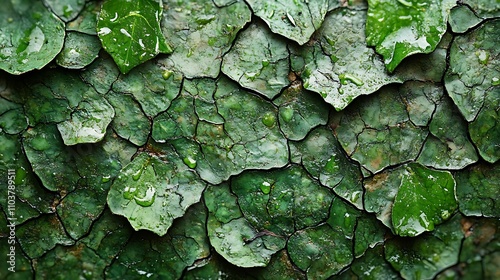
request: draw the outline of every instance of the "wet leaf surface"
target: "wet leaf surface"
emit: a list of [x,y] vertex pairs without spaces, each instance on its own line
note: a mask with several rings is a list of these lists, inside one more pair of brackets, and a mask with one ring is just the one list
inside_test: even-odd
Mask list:
[[464,215],[473,216],[498,217],[500,213],[500,207],[497,202],[500,192],[499,184],[500,180],[498,179],[499,173],[497,173],[499,168],[498,164],[492,165],[478,164],[460,171],[455,174],[455,178],[457,183],[457,197],[460,210]]
[[409,243],[407,238],[395,238],[387,241],[385,247],[385,258],[392,265],[394,269],[400,272],[401,276],[405,279],[428,279],[433,277],[444,268],[448,267],[456,263],[459,259],[460,245],[464,236],[461,230],[460,223],[461,215],[455,215],[452,219],[436,228],[436,230],[429,234],[422,235],[413,239]]
[[335,7],[334,1],[323,0],[307,2],[297,1],[291,2],[275,0],[268,1],[262,0],[250,0],[248,3],[256,15],[266,22],[272,31],[297,42],[302,45],[308,42],[313,33],[322,25],[325,15],[330,9]]
[[304,139],[311,129],[319,125],[323,125],[327,123],[328,113],[330,108],[321,98],[321,97],[311,92],[306,91],[298,84],[293,84],[288,88],[286,88],[282,94],[272,102],[279,107],[279,114],[278,118],[281,131],[283,132],[288,139],[298,141]]
[[429,53],[433,51],[441,39],[446,30],[447,20],[450,9],[455,5],[455,1],[450,0],[430,1],[408,1],[404,0],[400,1],[386,1],[368,0],[368,9],[366,29],[368,45],[376,47],[377,52],[384,57],[384,62],[389,72],[392,72],[400,63],[407,56],[418,53]]
[[170,53],[173,51],[166,41],[161,31],[160,23],[162,15],[162,10],[161,1],[151,0],[141,0],[126,2],[118,0],[106,0],[102,5],[97,24],[97,33],[105,50],[111,55],[122,73],[126,73],[136,66],[144,62],[153,58],[160,53]]
[[287,249],[293,262],[301,269],[307,272],[307,277],[317,279],[325,279],[339,272],[345,267],[349,265],[353,259],[353,255],[351,251],[352,241],[344,238],[342,234],[332,229],[329,225],[325,224],[317,227],[298,231],[290,237],[287,247]]
[[457,207],[457,203],[455,199],[455,188],[456,184],[450,172],[436,171],[417,164],[408,164],[402,176],[401,183],[392,208],[392,221],[396,234],[403,236],[415,236],[420,234],[425,231],[432,231],[436,225],[441,223],[449,218]]
[[[184,163],[180,157],[168,146],[155,147],[151,146],[152,151],[148,153],[141,153],[122,169],[110,189],[107,200],[109,206],[113,213],[125,216],[136,230],[147,229],[161,236],[167,232],[175,218],[182,217],[189,206],[199,201],[205,185]],[[152,154],[154,149],[161,149],[158,155]]]
[[38,219],[31,220],[18,227],[16,230],[16,237],[18,240],[20,246],[29,258],[37,258],[43,255],[48,251],[54,248],[58,244],[67,246],[74,244],[74,241],[65,233],[64,228],[56,214],[41,215]]
[[240,267],[262,267],[268,265],[273,254],[285,247],[285,239],[277,234],[267,231],[263,231],[259,232],[243,215],[236,202],[237,197],[232,194],[227,184],[216,186],[210,186],[206,191],[204,197],[205,203],[209,211],[207,223],[208,235],[211,244],[218,253],[231,263]]
[[300,72],[300,76],[304,82],[304,88],[318,93],[337,110],[342,110],[358,96],[370,94],[387,84],[401,82],[401,78],[386,73],[383,62],[379,60],[374,50],[366,46],[366,41],[364,29],[366,15],[365,11],[345,9],[337,9],[328,14],[322,27],[318,32],[317,40],[313,45],[297,49],[292,49],[292,69],[296,72]]
[[332,131],[328,129],[320,127],[312,131],[303,141],[296,143],[291,142],[292,161],[298,164],[302,164],[309,173],[315,178],[319,180],[321,184],[334,190],[335,193],[348,201],[358,208],[363,208],[362,203],[363,199],[362,178],[359,167],[348,160],[342,150]]
[[231,188],[233,192],[237,197],[239,206],[243,214],[255,228],[269,231],[274,234],[280,236],[284,236],[291,235],[294,231],[315,225],[327,218],[328,209],[331,203],[333,195],[327,188],[323,187],[311,180],[301,168],[296,166],[293,166],[287,169],[278,171],[260,172],[258,171],[245,173],[237,177],[232,181]]
[[451,97],[466,120],[470,122],[469,131],[472,140],[477,147],[482,158],[493,163],[499,159],[500,154],[497,148],[499,131],[498,120],[498,107],[500,103],[498,96],[500,81],[500,74],[498,64],[499,50],[495,47],[498,42],[498,36],[492,35],[498,33],[500,21],[496,20],[486,23],[477,29],[462,36],[457,36],[450,49],[450,66],[445,77],[445,85]]
[[167,37],[171,42],[174,49],[172,55],[164,61],[169,69],[179,71],[189,78],[204,77],[216,78],[219,74],[222,57],[230,48],[239,30],[251,20],[251,12],[247,5],[241,0],[231,1],[227,1],[218,4],[214,1],[188,0],[182,0],[169,3],[164,12],[162,23],[162,30]]
[[77,17],[85,5],[86,0],[43,0],[44,4],[48,6],[59,18],[66,22],[70,21],[76,17]]
[[[342,1],[320,1],[164,0],[119,1],[39,0],[35,3],[19,0],[6,2],[0,18],[0,62],[14,68],[0,71],[0,171],[4,176],[0,198],[0,278],[104,279],[498,279],[499,273],[498,143],[498,5],[497,1],[378,1]],[[133,46],[137,52],[149,38],[153,46],[168,43],[173,52],[142,60],[134,55],[137,64],[124,75],[111,56],[132,54],[129,48],[110,51],[96,38],[114,27],[124,40],[128,31],[134,40],[116,42]],[[19,71],[18,56],[4,57],[11,50],[44,64]],[[395,43],[368,47],[373,20],[381,27],[376,34]],[[16,273],[3,269],[15,240]],[[392,46],[393,61],[385,66],[379,47]],[[42,48],[66,38],[64,50],[53,46],[49,55]],[[97,26],[99,14],[106,20],[117,25]],[[47,19],[60,27],[53,33]],[[23,55],[36,45],[40,52]],[[45,42],[33,34],[42,30]],[[153,26],[143,26],[149,17]]]
[[98,57],[98,54],[101,48],[101,44],[96,36],[94,36],[76,32],[68,32],[66,35],[64,46],[61,53],[57,56],[56,61],[60,66],[71,69],[80,69],[87,66]]
[[163,238],[148,232],[138,232],[132,235],[132,236],[115,261],[106,270],[105,275],[107,279],[142,278],[146,277],[149,279],[178,279],[186,267],[193,265],[195,260],[208,257],[209,252],[206,228],[206,210],[200,203],[190,207],[183,218],[176,221]]
[[283,39],[273,34],[262,24],[253,24],[239,34],[238,38],[229,52],[224,55],[222,66],[222,72],[237,82],[242,86],[256,91],[269,98],[273,98],[289,83],[288,79],[289,65],[287,44]]
[[20,74],[25,73],[34,69],[41,69],[56,57],[63,47],[64,39],[64,23],[44,7],[41,1],[36,1],[22,0],[17,2],[6,1],[0,13],[0,69],[12,74]]
[[388,166],[400,164],[416,158],[428,132],[425,128],[413,124],[409,118],[403,92],[400,96],[398,92],[398,87],[392,86],[382,88],[376,95],[369,96],[355,104],[348,110],[344,111],[342,116],[335,130],[339,141],[350,157],[358,161],[365,168],[369,171],[375,173],[382,170]]

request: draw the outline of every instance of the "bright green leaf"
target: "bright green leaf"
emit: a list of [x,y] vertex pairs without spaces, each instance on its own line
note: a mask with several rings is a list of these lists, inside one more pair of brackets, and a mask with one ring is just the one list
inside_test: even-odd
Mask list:
[[368,0],[368,7],[366,30],[368,46],[372,46],[376,47],[377,52],[384,57],[384,61],[389,72],[393,72],[403,59],[410,55],[418,53],[430,53],[435,49],[446,30],[449,11],[455,4],[455,0],[441,0],[437,1],[425,0],[400,0],[396,1],[390,0]]
[[136,66],[155,57],[158,53],[171,53],[172,50],[165,40],[160,27],[160,23],[162,16],[162,0],[137,0],[133,1],[107,0],[102,5],[101,10],[97,24],[98,35],[102,43],[105,50],[111,55],[123,74],[127,73]]
[[449,172],[432,170],[418,164],[411,163],[406,166],[406,170],[402,176],[401,183],[392,208],[392,221],[396,234],[403,236],[415,236],[427,231],[432,231],[435,226],[447,220],[453,213],[458,206],[455,197],[455,181]]

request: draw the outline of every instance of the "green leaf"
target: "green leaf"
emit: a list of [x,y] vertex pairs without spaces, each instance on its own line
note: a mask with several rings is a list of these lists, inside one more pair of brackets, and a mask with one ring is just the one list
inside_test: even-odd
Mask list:
[[205,185],[183,162],[181,158],[168,146],[157,146],[149,149],[158,150],[158,154],[140,153],[134,160],[123,168],[118,176],[114,181],[108,194],[108,205],[113,213],[126,217],[135,230],[147,229],[161,236],[165,235],[175,218],[182,217],[189,206],[199,201]]
[[411,0],[400,0],[396,1],[388,0],[368,0],[368,7],[366,30],[368,46],[372,46],[376,47],[377,52],[383,56],[386,67],[389,72],[393,72],[403,59],[410,55],[418,53],[430,53],[435,49],[446,30],[449,11],[455,4],[455,0],[443,0],[435,1],[427,0],[423,1]]
[[391,86],[382,88],[376,95],[369,96],[358,102],[348,110],[343,111],[335,130],[339,141],[350,157],[356,160],[370,172],[376,173],[391,165],[397,165],[416,158],[428,132],[426,128],[415,126],[409,118],[408,109],[405,103],[405,92],[399,93],[398,87]]
[[478,164],[457,172],[455,175],[455,179],[457,183],[457,197],[460,210],[464,215],[471,216],[500,217],[500,206],[497,202],[497,198],[500,197],[500,188],[498,188],[498,182],[500,182],[499,164],[492,165]]
[[306,1],[283,1],[273,0],[269,1],[263,0],[250,0],[248,3],[256,15],[266,22],[272,31],[283,36],[295,41],[301,45],[305,44],[316,30],[319,29],[327,12],[335,6],[330,6],[330,2],[335,2],[330,0]]
[[117,134],[121,137],[128,140],[132,143],[138,146],[144,145],[147,141],[151,126],[149,121],[142,111],[138,103],[134,101],[132,97],[129,95],[111,92],[106,95],[106,98],[113,107],[115,112],[115,116],[111,124]]
[[298,164],[302,164],[309,173],[323,185],[332,189],[339,196],[348,201],[359,209],[363,208],[363,199],[362,176],[359,167],[351,162],[344,154],[340,145],[334,136],[332,131],[325,128],[320,127],[313,130],[303,141],[297,143],[290,142],[292,161]]
[[280,93],[283,88],[288,85],[289,59],[289,55],[286,42],[281,38],[271,33],[266,27],[261,24],[253,24],[240,33],[238,38],[229,52],[224,55],[222,66],[222,72],[237,82],[242,86],[256,91],[269,98],[273,98]]
[[366,46],[366,39],[364,31],[366,12],[362,11],[346,9],[336,9],[327,16],[323,25],[318,32],[318,41],[310,43],[312,46],[306,46],[299,48],[291,48],[292,54],[291,58],[293,70],[298,73],[304,82],[304,88],[318,93],[337,110],[342,110],[358,96],[371,94],[387,84],[398,82],[402,82],[401,77],[387,74],[382,62],[378,59],[374,50]]
[[[16,237],[21,247],[28,257],[33,258],[39,258],[49,250],[53,249],[58,244],[68,246],[74,244],[74,241],[66,234],[62,225],[56,214],[50,214],[48,215],[43,215],[37,219],[31,220],[16,228]],[[40,238],[41,235],[45,238]]]
[[395,270],[399,271],[401,275],[404,279],[431,279],[439,272],[443,269],[455,264],[458,260],[462,240],[464,236],[460,226],[460,215],[456,215],[449,221],[437,227],[435,231],[430,234],[416,237],[409,243],[407,238],[394,238],[386,242],[385,249],[385,257]]
[[62,279],[61,271],[65,271],[64,277],[70,277],[74,279],[82,278],[91,279],[101,277],[104,270],[107,264],[105,259],[100,258],[97,253],[80,242],[79,244],[69,247],[58,246],[37,260],[37,264],[36,277],[43,279]]
[[28,125],[28,121],[25,115],[23,110],[22,105],[12,102],[6,99],[0,97],[0,129],[6,133],[11,134],[17,134],[25,130]]
[[257,171],[244,173],[237,177],[232,181],[231,188],[233,192],[237,197],[240,208],[243,214],[250,222],[254,227],[263,230],[267,230],[279,236],[284,236],[291,235],[294,231],[313,226],[326,219],[328,211],[333,197],[332,193],[309,178],[303,169],[297,166],[293,166],[287,169],[276,171]]
[[500,105],[498,94],[500,83],[499,57],[500,52],[496,46],[499,42],[498,36],[500,28],[500,19],[488,22],[471,32],[462,36],[457,36],[450,49],[450,66],[444,79],[446,88],[454,102],[466,120],[470,122],[469,129],[470,137],[478,149],[482,158],[491,163],[496,162],[500,157],[500,152],[498,148],[500,131],[498,109]]
[[68,32],[66,35],[64,47],[61,51],[56,58],[57,64],[63,67],[70,69],[80,69],[86,67],[96,59],[101,48],[101,44],[96,36],[88,35],[83,33],[73,32]]
[[94,143],[102,140],[106,132],[107,127],[113,118],[115,113],[112,106],[102,96],[97,94],[93,89],[89,89],[72,113],[71,118],[57,125],[59,131],[63,139],[65,145],[73,145],[83,143]]
[[162,13],[162,1],[150,0],[123,1],[117,0],[106,0],[102,5],[101,10],[97,24],[98,35],[102,43],[105,50],[111,55],[123,74],[127,73],[136,66],[155,57],[158,53],[171,53],[172,50],[165,40],[161,31],[160,24]]
[[17,75],[25,73],[34,69],[41,69],[56,57],[63,47],[65,33],[64,30],[64,23],[44,7],[41,1],[20,0],[18,1],[5,1],[0,14],[0,69],[7,71],[9,73]]
[[259,267],[266,266],[270,261],[272,254],[285,247],[285,239],[267,231],[258,232],[241,213],[236,202],[236,197],[231,194],[227,184],[216,186],[210,186],[206,191],[204,195],[205,202],[209,211],[207,225],[210,242],[217,252],[228,261],[233,264],[240,267]]
[[[201,178],[213,184],[218,184],[227,179],[232,175],[240,174],[244,169],[267,169],[284,166],[288,161],[288,148],[286,140],[279,130],[277,119],[277,110],[270,102],[239,88],[237,84],[222,76],[219,80],[203,79],[187,80],[183,85],[183,92],[171,107],[154,122],[153,129],[153,140],[160,142],[172,141],[177,152],[184,158],[196,161],[195,169]],[[202,101],[194,102],[195,108],[192,107],[193,99],[202,99]],[[203,121],[198,120],[198,111]]]
[[96,1],[87,1],[84,8],[79,12],[77,17],[71,21],[66,23],[66,30],[71,31],[77,31],[85,34],[92,35],[97,35],[97,27],[96,29],[97,24],[98,16],[103,0]]
[[71,20],[78,16],[78,15],[85,6],[85,0],[43,0],[44,3],[59,17],[66,22]]
[[402,176],[401,183],[392,208],[392,221],[396,234],[403,236],[415,236],[427,231],[432,231],[435,226],[447,220],[453,213],[458,206],[455,197],[455,181],[449,172],[432,170],[418,164],[413,163],[406,165],[406,170]]
[[323,101],[319,95],[306,91],[300,85],[295,84],[285,89],[281,95],[272,102],[279,107],[279,113],[278,117],[280,128],[288,139],[297,141],[303,139],[315,126],[327,124],[328,114],[330,107]]
[[453,32],[463,33],[477,25],[481,22],[481,20],[470,7],[470,3],[469,5],[460,5],[456,6],[451,9],[450,14],[449,22]]
[[402,279],[394,270],[388,262],[384,258],[384,250],[383,246],[377,246],[372,249],[368,249],[362,257],[355,259],[351,266],[352,273],[356,275],[360,279],[368,279],[373,280],[382,279]]
[[207,237],[206,224],[207,215],[206,210],[201,204],[196,204],[189,208],[183,218],[175,221],[173,225],[169,230],[167,235],[160,237],[149,232],[138,232],[134,234],[122,249],[117,257],[106,270],[104,275],[106,279],[124,279],[128,278],[139,279],[147,278],[156,279],[179,279],[187,267],[192,266],[197,259],[207,258],[210,253]]
[[[131,94],[140,105],[146,116],[153,117],[166,110],[170,107],[170,102],[179,94],[183,77],[177,72],[172,72],[168,79],[164,73],[172,71],[167,69],[157,61],[149,61],[140,65],[131,71],[126,75],[122,75],[112,81],[111,77],[109,83],[112,84],[112,90],[117,93],[124,93]],[[106,64],[102,66],[108,68],[111,67]]]
[[366,211],[371,212],[376,214],[377,219],[381,221],[384,225],[394,231],[392,219],[392,209],[396,195],[401,184],[403,174],[406,170],[401,167],[375,174],[373,177],[365,179],[364,186],[366,190],[364,198],[364,203]]
[[118,254],[121,250],[123,245],[129,240],[132,230],[127,221],[123,218],[112,214],[110,210],[107,208],[99,218],[92,226],[90,233],[79,241],[84,244],[89,248],[95,251],[95,253],[101,257],[101,259],[105,259],[111,262]]
[[243,0],[227,1],[220,3],[213,1],[189,0],[169,1],[162,22],[162,30],[175,47],[174,52],[163,61],[169,69],[179,71],[188,78],[205,77],[216,78],[219,74],[223,55],[230,49],[237,34],[251,19],[251,11]]
[[445,97],[438,105],[436,110],[433,113],[433,117],[429,126],[430,135],[428,137],[417,160],[419,162],[424,165],[440,169],[449,169],[447,170],[461,169],[477,161],[478,156],[474,147],[470,141],[467,134],[467,124],[460,115],[460,113],[453,106],[452,102],[449,98]]
[[80,177],[76,168],[75,160],[73,156],[73,150],[69,147],[65,146],[55,125],[39,125],[23,133],[23,145],[26,155],[32,166],[33,170],[39,177],[44,187],[52,191],[62,191],[66,192],[74,189]]
[[299,231],[290,237],[287,245],[287,249],[293,262],[301,269],[307,272],[308,279],[325,279],[340,272],[344,268],[348,266],[353,261],[353,254],[351,251],[352,241],[346,238],[340,233],[334,230],[327,224]]

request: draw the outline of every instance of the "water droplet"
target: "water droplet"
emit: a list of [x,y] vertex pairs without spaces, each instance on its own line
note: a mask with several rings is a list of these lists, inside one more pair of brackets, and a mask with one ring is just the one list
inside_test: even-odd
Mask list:
[[112,30],[110,28],[106,27],[103,27],[99,29],[98,34],[98,35],[103,36],[108,34],[111,33]]
[[500,79],[497,77],[493,77],[492,80],[492,85],[495,86],[500,85]]
[[267,67],[270,63],[269,60],[265,59],[266,60],[262,60],[262,65],[263,67]]
[[294,114],[294,110],[292,108],[288,108],[287,107],[283,108],[280,108],[280,115],[284,122],[290,122],[292,119]]
[[355,191],[357,192],[353,192],[351,195],[351,199],[350,197],[351,202],[356,203],[360,197],[361,193],[360,191]]
[[272,187],[271,183],[264,181],[260,186],[261,191],[265,194],[269,194],[271,190],[271,185]]
[[124,198],[130,200],[134,198],[136,193],[137,193],[137,188],[135,187],[130,187],[126,186],[124,190],[123,195]]
[[173,71],[169,70],[165,70],[162,75],[162,77],[166,80],[167,80],[173,75]]
[[353,83],[358,86],[362,86],[364,84],[363,81],[356,77],[352,75],[347,73],[344,73],[339,75],[339,78],[342,85],[347,85],[349,81]]
[[475,53],[479,60],[479,62],[485,65],[488,63],[489,57],[490,56],[489,52],[487,52],[483,50],[479,50]]
[[190,156],[188,156],[184,158],[183,161],[188,167],[192,169],[196,168],[197,164],[197,161],[193,158]]
[[262,122],[265,126],[269,127],[273,127],[276,121],[275,115],[273,113],[269,112],[265,114],[264,115],[262,118]]
[[139,179],[141,176],[143,170],[142,168],[140,169],[135,173],[132,175],[133,180],[135,181],[139,180]]
[[291,24],[295,27],[296,25],[295,21],[291,15],[287,12],[286,15]]
[[134,197],[135,202],[139,205],[145,207],[151,206],[154,203],[156,195],[156,189],[152,186],[149,184],[148,183],[149,186],[144,196],[140,197],[136,195]]
[[254,81],[257,76],[259,76],[259,73],[255,72],[247,72],[244,74],[249,80]]
[[104,183],[109,182],[111,178],[111,176],[109,175],[105,176],[103,176],[101,182]]

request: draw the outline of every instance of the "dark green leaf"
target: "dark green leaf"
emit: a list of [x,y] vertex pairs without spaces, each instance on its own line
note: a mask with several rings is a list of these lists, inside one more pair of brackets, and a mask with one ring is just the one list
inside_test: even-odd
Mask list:
[[63,47],[65,33],[64,30],[64,23],[44,7],[41,1],[21,0],[16,1],[4,1],[2,7],[0,14],[0,69],[7,71],[9,73],[18,75],[36,69],[41,69],[56,57]]

